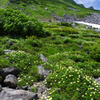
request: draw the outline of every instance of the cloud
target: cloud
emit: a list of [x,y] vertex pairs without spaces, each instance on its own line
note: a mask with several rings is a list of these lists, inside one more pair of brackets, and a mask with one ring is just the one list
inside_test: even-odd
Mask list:
[[85,7],[88,7],[93,6],[94,2],[96,1],[94,0],[74,0],[79,4],[84,4]]
[[100,1],[100,0],[74,0],[75,2],[79,4],[83,4],[84,6],[88,8],[88,7],[92,6],[96,9],[100,10],[100,5],[99,7]]

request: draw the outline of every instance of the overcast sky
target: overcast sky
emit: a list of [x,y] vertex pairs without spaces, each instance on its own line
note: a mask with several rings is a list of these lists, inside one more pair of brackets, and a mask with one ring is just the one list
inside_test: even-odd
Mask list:
[[100,0],[74,0],[76,3],[81,4],[82,4],[86,7],[94,6],[92,7],[95,9],[100,10]]

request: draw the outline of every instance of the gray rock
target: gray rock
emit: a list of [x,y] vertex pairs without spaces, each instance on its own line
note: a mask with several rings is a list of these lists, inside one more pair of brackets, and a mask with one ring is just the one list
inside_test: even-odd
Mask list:
[[77,11],[81,11],[79,10],[74,8],[68,7],[69,10]]
[[76,26],[74,22],[72,25],[72,27],[75,27]]
[[49,61],[45,58],[47,57],[44,57],[41,53],[39,56],[42,61],[44,62],[48,62]]
[[30,92],[23,90],[18,90],[7,88],[3,88],[2,92],[0,94],[0,100],[37,100],[38,98],[37,93]]
[[10,50],[4,50],[4,54],[13,53],[13,52],[17,52],[18,51]]
[[50,18],[49,22],[52,22]]
[[5,86],[7,86],[11,88],[16,88],[17,86],[17,81],[18,81],[16,77],[14,75],[10,74],[6,76],[4,82]]
[[8,67],[4,68],[0,70],[0,74],[3,78],[9,74],[14,74],[12,75],[17,76],[20,72],[17,68],[13,67]]
[[48,10],[47,6],[45,9],[46,10]]
[[95,32],[99,32],[100,30],[100,29],[94,29]]
[[95,79],[97,83],[100,83],[100,77]]
[[51,73],[50,72],[49,70],[45,70],[42,65],[38,65],[38,73],[42,76],[47,76]]
[[82,49],[83,49],[83,46],[81,45],[78,46]]
[[86,54],[90,54],[89,51],[86,51]]
[[42,85],[37,89],[38,97],[39,99],[41,97],[43,92],[46,92],[44,91],[48,89],[46,86]]
[[22,89],[24,90],[28,90],[28,86],[23,86]]
[[14,44],[13,43],[9,38],[8,41],[10,46]]

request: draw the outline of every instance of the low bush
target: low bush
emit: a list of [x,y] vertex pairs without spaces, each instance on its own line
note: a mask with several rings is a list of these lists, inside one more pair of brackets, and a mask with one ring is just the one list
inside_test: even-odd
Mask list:
[[43,30],[42,29],[42,25],[43,27],[42,23],[38,22],[38,20],[34,18],[30,18],[20,11],[16,10],[8,9],[0,9],[0,31],[1,29],[0,35],[5,35],[5,34],[7,35],[16,36],[16,35],[24,37],[32,35],[39,36],[43,36],[44,34]]
[[[83,70],[78,70],[74,68],[70,67],[66,68],[67,67],[61,67],[59,68],[53,73],[52,73],[47,77],[46,82],[45,81],[47,87],[51,88],[51,89],[50,93],[52,98],[53,98],[53,100],[77,100],[75,99],[80,100],[91,100],[100,98],[100,95],[97,93],[100,91],[98,87],[100,86],[100,85],[96,83],[93,79],[93,78],[83,74],[82,71]],[[59,98],[55,97],[58,96]],[[60,97],[59,96],[60,94]]]
[[42,41],[41,41],[38,39],[32,40],[34,39],[27,39],[24,44],[26,45],[30,45],[34,47],[42,47]]
[[53,31],[64,32],[65,32],[69,34],[78,34],[78,31],[77,30],[70,27],[63,27],[61,28],[54,28],[50,29]]
[[64,41],[64,43],[73,43],[73,39],[69,38],[65,38]]
[[19,75],[18,82],[19,85],[24,86],[26,85],[29,86],[33,84],[33,80],[35,82],[39,80],[40,78],[39,74],[38,73],[38,69],[37,65],[41,64],[39,63],[41,62],[35,60],[38,60],[38,56],[34,56],[30,54],[23,51],[18,51],[20,52],[10,53],[6,56],[8,56],[9,64],[10,62],[10,67],[14,67],[13,66],[20,70],[21,75],[20,73]]
[[58,23],[58,25],[63,26],[72,27],[72,24],[70,23],[65,22],[62,22]]
[[100,62],[100,44],[99,43],[97,44],[93,44],[89,43],[85,44],[87,43],[84,44],[84,49],[85,51],[89,51],[91,58],[92,58],[97,61]]
[[0,55],[4,54],[3,50],[4,49],[0,48]]

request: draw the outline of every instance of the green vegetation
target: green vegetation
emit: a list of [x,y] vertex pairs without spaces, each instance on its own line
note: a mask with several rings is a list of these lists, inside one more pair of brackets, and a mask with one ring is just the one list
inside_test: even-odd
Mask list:
[[[91,15],[91,13],[95,12],[99,13],[99,11],[88,9],[85,8],[80,6],[81,5],[76,4],[73,0],[54,0],[56,1],[52,0],[8,0],[10,1],[8,5],[4,8],[11,8],[17,10],[22,10],[25,14],[30,16],[33,17],[37,18],[41,21],[48,21],[50,18],[53,22],[54,21],[56,20],[52,17],[51,13],[56,14],[61,17],[65,14],[69,14],[73,16],[76,16],[77,18],[81,18],[85,17],[89,15]],[[68,9],[68,7],[70,7],[76,9],[76,11],[75,11],[72,9]],[[4,1],[6,0],[2,0],[0,1]],[[3,3],[2,5],[4,5]]]
[[12,10],[8,9],[9,10],[5,9],[0,9],[0,16],[1,14],[0,18],[0,22],[1,20],[0,25],[0,31],[1,29],[0,35],[5,35],[20,36],[24,37],[28,35],[30,36],[31,35],[41,36],[45,35],[43,33],[42,27],[42,23],[38,22],[38,20],[33,18],[30,18],[21,12],[19,11],[15,11],[11,9]]
[[4,5],[9,1],[7,0],[0,0],[0,7]]
[[[51,73],[48,75],[44,83],[50,90],[48,91],[52,100],[99,100],[100,98],[100,83],[96,83],[95,79],[93,78],[97,78],[100,77],[100,33],[96,31],[95,33],[93,29],[86,29],[86,26],[82,25],[74,24],[77,26],[73,27],[72,28],[72,23],[51,22],[47,22],[43,23],[38,21],[36,18],[37,18],[42,21],[46,21],[49,19],[54,20],[52,17],[51,13],[55,13],[60,16],[62,17],[63,14],[69,13],[69,14],[77,16],[79,18],[87,16],[91,14],[91,12],[99,12],[97,11],[79,7],[83,5],[78,5],[72,0],[36,0],[10,0],[10,1],[9,5],[4,8],[6,9],[0,9],[0,69],[4,68],[5,67],[15,67],[19,69],[20,70],[20,74],[18,76],[18,85],[23,86],[31,86],[37,82],[38,82],[42,81],[43,77],[38,74],[38,65],[41,65],[46,69],[50,70]],[[42,54],[47,58],[49,62],[44,63],[40,60],[39,55]],[[4,54],[4,50],[14,50],[15,52]],[[5,1],[0,1],[0,6],[4,5],[7,1],[3,0]],[[78,10],[74,11],[70,9],[67,8],[69,7],[73,8]],[[32,91],[36,92],[37,88],[37,87],[32,89]],[[8,42],[9,38],[11,40],[12,44],[12,45]],[[0,77],[0,81],[2,79],[1,75]],[[13,8],[14,9],[9,9],[9,8]],[[18,11],[21,10],[23,11]]]
[[[18,85],[25,86],[31,86],[35,83],[42,80],[43,76],[42,78],[38,73],[38,65],[41,65],[46,69],[50,70],[50,75],[48,75],[46,80],[45,81],[45,85],[50,88],[49,94],[50,94],[53,100],[76,100],[74,99],[81,100],[99,100],[100,96],[100,84],[95,82],[94,78],[100,77],[100,62],[99,64],[100,58],[100,47],[99,32],[94,32],[91,28],[91,30],[88,29],[84,30],[85,26],[76,25],[76,27],[72,27],[72,25],[67,23],[52,22],[46,23],[40,23],[37,19],[31,18],[23,14],[22,12],[18,11],[4,9],[0,9],[0,14],[1,12],[3,17],[1,17],[0,21],[3,21],[3,23],[0,23],[0,31],[1,29],[0,38],[0,69],[10,66],[11,67],[15,67],[19,69],[20,73],[18,77]],[[42,54],[47,57],[49,63],[44,63],[40,60],[39,55]],[[5,55],[3,51],[6,49],[11,50],[17,51],[15,52],[6,54]],[[25,31],[22,29],[26,27],[26,28],[30,30],[31,28],[31,32]],[[8,41],[9,39],[13,42],[11,46]],[[36,92],[36,87],[31,90]],[[36,25],[36,27],[35,28],[31,25]],[[81,44],[84,47],[80,47]],[[88,51],[90,53],[85,53]],[[12,16],[14,17],[9,17]],[[29,28],[28,26],[29,23]]]

